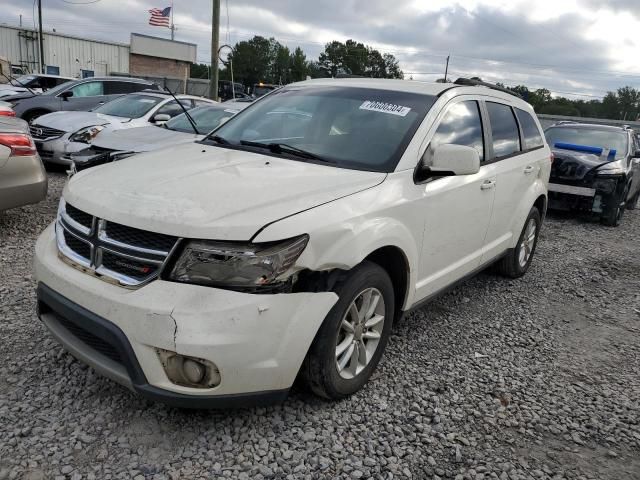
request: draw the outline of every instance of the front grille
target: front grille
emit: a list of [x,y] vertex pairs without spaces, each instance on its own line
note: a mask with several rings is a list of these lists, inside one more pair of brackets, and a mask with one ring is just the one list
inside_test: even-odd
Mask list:
[[76,208],[69,204],[66,204],[66,214],[73,220],[86,228],[91,229],[92,227],[93,216],[90,215]]
[[32,124],[29,127],[31,135],[35,140],[48,140],[52,139],[57,138],[65,134],[66,132],[52,128]]
[[106,341],[63,317],[56,314],[56,318],[61,325],[74,336],[88,346],[99,353],[120,364],[123,364],[122,359],[117,349],[112,345]]
[[66,244],[73,252],[82,257],[88,260],[91,256],[91,247],[89,243],[79,239],[69,232],[64,230],[64,239]]
[[96,218],[89,214],[62,201],[59,218],[56,225],[58,246],[60,253],[68,258],[74,264],[82,266],[84,272],[90,271],[99,277],[127,287],[137,287],[157,277],[178,239],[175,237],[146,231]]
[[154,233],[122,225],[110,222],[106,222],[105,232],[109,238],[119,242],[151,250],[155,250],[168,253],[176,242],[176,238],[171,236]]

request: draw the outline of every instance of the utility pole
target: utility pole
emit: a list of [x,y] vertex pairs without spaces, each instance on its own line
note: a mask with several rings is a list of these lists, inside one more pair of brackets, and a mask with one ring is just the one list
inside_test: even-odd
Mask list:
[[171,40],[174,41],[175,26],[174,23],[174,9],[173,0],[171,3],[171,24],[170,28],[171,32]]
[[213,0],[212,17],[211,57],[211,70],[212,68],[209,90],[209,97],[214,100],[218,100],[218,91],[219,71],[218,67],[219,55],[218,49],[219,45],[220,8],[220,0]]
[[449,66],[450,56],[448,55],[446,59],[446,65],[445,69],[444,82],[447,83],[448,68]]
[[39,39],[40,66],[40,73],[43,74],[45,73],[45,64],[44,60],[43,41],[42,17],[42,1],[38,0],[38,7],[39,27],[39,31],[38,35]]

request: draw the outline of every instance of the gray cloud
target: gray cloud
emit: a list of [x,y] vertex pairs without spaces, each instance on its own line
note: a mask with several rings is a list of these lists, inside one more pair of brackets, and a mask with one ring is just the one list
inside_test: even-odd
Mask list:
[[[444,59],[447,54],[452,54],[451,75],[477,75],[490,80],[514,84],[518,83],[547,88],[558,93],[571,92],[599,96],[622,85],[640,86],[640,76],[611,74],[616,68],[616,59],[607,43],[585,39],[583,34],[590,26],[589,20],[579,11],[541,22],[529,20],[519,12],[512,11],[504,12],[483,4],[471,13],[458,6],[420,14],[415,13],[410,0],[395,0],[392,5],[386,0],[325,0],[321,2],[302,2],[290,0],[231,0],[231,42],[246,39],[255,34],[275,37],[290,47],[301,46],[310,58],[317,58],[328,32],[337,39],[353,38],[394,54],[400,61],[403,69],[417,79],[434,80],[444,71]],[[127,42],[131,31],[168,37],[168,30],[147,26],[148,8],[165,6],[170,0],[106,0],[90,5],[70,5],[60,0],[51,0],[46,3],[44,14],[45,27],[72,34],[123,42]],[[199,60],[206,61],[210,54],[209,37],[210,0],[192,0],[188,2],[176,2],[177,39],[198,44]],[[0,0],[0,22],[16,23],[21,12],[27,25],[32,21],[32,0]],[[640,12],[640,0],[581,0],[593,8],[602,7]],[[223,40],[226,20],[223,0]]]

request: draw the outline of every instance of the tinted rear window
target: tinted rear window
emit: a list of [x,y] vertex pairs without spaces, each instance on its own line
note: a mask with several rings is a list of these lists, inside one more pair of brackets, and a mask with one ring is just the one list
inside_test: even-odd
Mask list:
[[530,149],[542,146],[544,145],[544,143],[542,135],[538,128],[536,123],[532,116],[526,111],[516,108],[516,114],[521,126],[524,144],[522,149]]
[[490,102],[486,102],[492,129],[494,157],[499,158],[513,154],[521,150],[518,126],[511,107],[507,105]]

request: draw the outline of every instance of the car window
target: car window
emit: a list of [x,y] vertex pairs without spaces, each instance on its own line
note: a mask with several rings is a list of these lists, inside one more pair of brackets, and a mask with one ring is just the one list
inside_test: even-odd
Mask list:
[[542,146],[544,145],[543,137],[533,117],[526,111],[516,108],[515,111],[522,130],[524,144],[523,148],[527,150]]
[[[219,106],[209,106],[198,107],[188,112],[195,123],[199,134],[207,134],[222,124],[222,120],[227,119],[235,115],[237,111]],[[189,133],[193,133],[193,129],[186,115],[183,113],[171,119],[171,120],[164,125],[167,129],[177,131]]]
[[568,144],[591,147],[601,148],[609,150],[615,150],[615,159],[622,159],[626,157],[628,150],[629,135],[625,132],[619,129],[611,129],[607,128],[601,129],[597,127],[552,126],[545,131],[546,138],[551,148],[558,148],[555,144]]
[[148,89],[158,90],[158,87],[154,84],[143,83],[137,82],[123,82],[127,84],[128,92],[129,93],[139,92]]
[[126,94],[133,93],[137,92],[141,90],[139,87],[140,84],[136,82],[118,81],[106,81],[105,84],[105,94],[109,95],[116,94]]
[[[391,90],[339,86],[325,87],[303,87],[289,86],[275,91],[238,115],[216,130],[216,134],[227,141],[228,148],[255,150],[256,146],[247,143],[282,143],[320,157],[339,167],[382,172],[393,171],[422,120],[435,101],[435,96]],[[291,155],[290,160],[305,161],[304,157]]]
[[54,87],[60,83],[58,78],[51,77],[43,77],[41,80],[41,84],[44,88],[49,89]]
[[[173,117],[184,113],[183,109],[174,99],[159,108],[155,115],[161,114],[165,114]],[[192,104],[191,100],[185,99],[181,100],[181,102],[184,107],[188,110],[192,108]]]
[[127,118],[140,118],[146,114],[159,103],[163,101],[163,97],[139,94],[130,94],[118,98],[96,108],[93,111],[97,113]]
[[104,95],[104,86],[103,82],[97,81],[90,81],[74,86],[71,90],[73,93],[73,97],[82,97],[99,96]]
[[514,114],[510,106],[493,102],[487,102],[486,104],[491,124],[493,149],[495,158],[500,158],[512,154],[521,150],[520,144],[519,131]]
[[478,103],[475,101],[463,101],[453,105],[448,109],[431,141],[430,146],[432,149],[443,144],[451,144],[467,146],[471,147],[477,150],[481,161],[484,161],[484,144],[482,123]]
[[201,100],[194,100],[194,103],[196,107],[211,106],[212,104],[213,103]]

